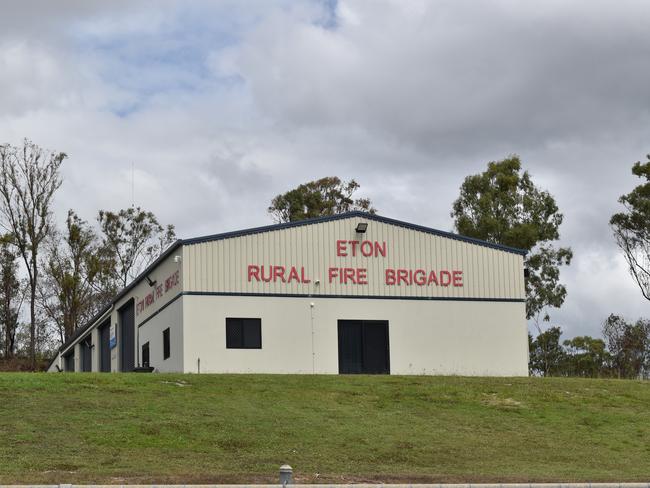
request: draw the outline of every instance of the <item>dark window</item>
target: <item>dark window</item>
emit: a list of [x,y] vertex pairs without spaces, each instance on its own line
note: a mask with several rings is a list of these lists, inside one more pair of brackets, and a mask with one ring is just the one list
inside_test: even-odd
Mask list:
[[233,348],[256,349],[261,349],[262,345],[261,336],[261,319],[257,318],[226,318],[226,348]]
[[163,359],[166,359],[170,357],[170,329],[168,328],[163,331]]
[[149,367],[150,365],[150,353],[149,342],[146,342],[146,343],[142,345],[142,366],[145,367]]

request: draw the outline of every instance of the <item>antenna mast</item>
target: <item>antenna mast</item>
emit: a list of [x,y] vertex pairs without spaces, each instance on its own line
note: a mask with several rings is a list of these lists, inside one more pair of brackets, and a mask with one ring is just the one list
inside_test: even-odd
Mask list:
[[132,192],[132,208],[135,208],[134,197],[134,164],[132,161],[132,183],[131,188]]

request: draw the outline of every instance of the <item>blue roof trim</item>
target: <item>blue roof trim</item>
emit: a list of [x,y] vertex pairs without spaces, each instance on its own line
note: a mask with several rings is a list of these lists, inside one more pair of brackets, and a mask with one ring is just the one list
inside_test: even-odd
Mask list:
[[[178,294],[174,299],[183,296],[201,296],[256,297],[289,298],[322,299],[347,299],[394,300],[411,301],[415,300],[420,301],[454,301],[479,302],[525,303],[526,299],[512,298],[498,298],[488,297],[484,298],[470,297],[451,297],[429,296],[404,296],[382,295],[364,295],[324,294],[276,293],[231,292],[216,292],[186,291]],[[139,325],[142,325],[152,317],[149,317]],[[166,303],[163,307],[167,306]]]
[[188,239],[182,240],[181,244],[196,244],[239,237],[290,228],[327,222],[349,218],[358,217],[376,221],[430,234],[504,251],[521,255],[526,255],[528,251],[521,249],[493,243],[479,239],[465,236],[381,216],[360,211],[353,211],[346,213],[297,221],[264,226]]

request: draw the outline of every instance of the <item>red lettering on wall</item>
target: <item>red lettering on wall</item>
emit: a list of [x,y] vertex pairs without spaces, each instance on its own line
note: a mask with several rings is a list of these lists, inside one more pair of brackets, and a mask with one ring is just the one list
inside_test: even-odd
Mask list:
[[[463,271],[443,269],[439,270],[433,270],[402,268],[385,268],[384,273],[384,284],[390,286],[417,286],[464,287]],[[307,275],[304,267],[275,265],[261,265],[249,264],[247,268],[247,278],[249,282],[299,283],[308,284],[312,281]],[[368,268],[340,267],[328,267],[327,272],[327,279],[329,283],[338,283],[344,285],[369,285]],[[163,293],[162,285],[154,289],[153,293],[137,304],[137,311],[144,310],[150,302],[160,297]],[[345,241],[347,245],[342,247],[346,253],[368,253],[370,248],[362,242],[356,247],[347,247],[349,241]]]
[[330,283],[336,281],[341,284],[368,284],[367,279],[367,268],[336,268],[332,267],[328,269],[328,279]]
[[438,280],[436,274],[434,270],[432,270],[429,275],[428,280],[428,285],[435,284],[437,287],[438,283]]
[[418,269],[414,272],[413,277],[414,283],[420,286],[421,286],[425,285],[427,280],[426,278],[426,274],[423,269]]
[[443,286],[448,287],[451,282],[451,274],[449,271],[445,270],[441,270],[440,273],[440,285]]
[[358,270],[357,268],[357,284],[368,284],[367,277],[367,269],[363,268],[359,268]]
[[[273,275],[272,266],[261,266],[261,280],[268,283],[269,282],[273,279]],[[269,269],[268,270],[268,275],[265,275],[265,268]]]
[[329,282],[331,284],[334,279],[334,278],[338,277],[338,268],[334,268],[330,267],[328,270],[328,274]]
[[259,270],[260,272],[259,266],[253,265],[249,265],[248,268],[248,282],[251,282],[254,277],[258,282],[260,281]]
[[311,280],[306,277],[305,274],[305,270],[303,266],[301,269],[301,280],[299,280],[303,283],[311,283]]
[[336,242],[337,256],[343,256],[343,257],[347,256],[346,247],[346,241],[344,240],[337,240]]
[[273,265],[269,266],[261,265],[248,265],[248,270],[247,274],[249,282],[253,281],[260,282],[276,282],[289,283],[293,281],[300,283],[310,283],[311,281],[306,275],[304,267],[301,267],[299,272],[297,267],[291,266],[288,275],[286,272],[286,267]]
[[446,287],[453,283],[453,286],[459,287],[463,287],[462,271],[458,270],[448,271],[450,270],[439,270],[437,273],[434,269],[428,272],[422,269],[399,269],[387,268],[385,271],[385,284],[390,286],[395,285],[399,286],[404,285],[409,286],[413,285],[422,286],[442,286]]
[[382,257],[386,257],[386,242],[382,242],[381,244],[378,242],[376,240],[374,244],[375,248],[375,256],[377,257],[381,255]]
[[284,279],[285,267],[283,266],[274,266],[273,268],[272,266],[273,272],[273,279],[275,283],[279,278],[283,283],[286,282],[285,277]]
[[408,281],[408,271],[404,269],[398,269],[397,272],[397,285],[399,286],[403,280],[405,284],[409,284]]
[[165,279],[162,283],[154,285],[152,290],[142,299],[138,300],[136,304],[136,315],[140,315],[142,313],[150,306],[160,299],[169,291],[175,287],[180,283],[180,272],[177,270]]
[[343,273],[343,284],[347,284],[349,279],[353,285],[356,283],[355,276],[355,270],[352,268],[344,268]]
[[177,271],[174,273],[165,280],[165,290],[164,288],[165,293],[169,290],[179,284],[179,271]]
[[395,285],[396,282],[395,271],[389,268],[385,270],[385,284],[388,285]]
[[386,242],[382,242],[366,240],[362,241],[354,240],[336,240],[336,255],[339,257],[346,257],[349,255],[355,257],[359,254],[365,257],[380,257],[378,256],[386,257],[387,251]]
[[456,287],[462,287],[463,285],[463,278],[462,276],[463,272],[459,270],[455,270],[452,272],[453,280],[453,286]]
[[289,284],[292,280],[300,282],[300,278],[296,269],[295,266],[292,266],[290,270],[289,275],[287,279],[287,281]]
[[360,247],[361,253],[364,257],[367,257],[372,256],[373,252],[373,245],[371,241],[366,241],[362,242]]

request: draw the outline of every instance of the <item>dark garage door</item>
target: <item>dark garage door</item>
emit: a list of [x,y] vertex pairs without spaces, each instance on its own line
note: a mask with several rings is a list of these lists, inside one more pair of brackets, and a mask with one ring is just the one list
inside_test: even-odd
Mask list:
[[89,337],[80,343],[81,353],[81,372],[92,372],[92,349],[91,338]]
[[339,374],[390,374],[389,358],[388,322],[384,321],[338,320],[339,359]]
[[64,371],[69,372],[74,372],[75,370],[75,361],[74,352],[71,352],[63,357],[64,367]]
[[110,340],[110,320],[104,323],[99,329],[99,368],[101,372],[111,372],[111,363]]
[[120,353],[121,359],[120,364],[122,372],[130,372],[134,370],[135,366],[135,340],[134,317],[134,302],[130,301],[129,303],[119,310],[120,322],[120,333],[118,339],[120,343]]

